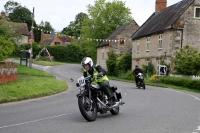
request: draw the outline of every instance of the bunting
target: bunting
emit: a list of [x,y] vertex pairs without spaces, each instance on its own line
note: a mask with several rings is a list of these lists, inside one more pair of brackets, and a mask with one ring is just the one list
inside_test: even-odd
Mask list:
[[[123,39],[114,40],[110,39],[112,40],[108,39],[101,39],[87,38],[83,37],[69,36],[68,34],[68,38],[69,37],[72,39],[85,40],[89,41],[104,42],[116,42],[114,43],[119,42],[124,42],[127,40]],[[43,30],[44,33],[51,34],[55,34],[57,36],[63,36],[63,34],[58,33],[60,32],[55,32],[42,29],[38,27],[32,27],[32,29],[34,29],[38,30],[42,32]]]

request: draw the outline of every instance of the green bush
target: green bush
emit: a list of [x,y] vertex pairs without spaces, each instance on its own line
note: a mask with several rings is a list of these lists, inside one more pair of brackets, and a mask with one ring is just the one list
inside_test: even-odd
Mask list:
[[110,51],[106,54],[108,54],[108,60],[106,60],[107,70],[108,70],[107,74],[109,75],[116,76],[117,72],[116,74],[116,65],[117,55],[114,51]]
[[149,65],[142,65],[142,69],[145,74],[145,76],[149,77],[147,76],[151,77],[155,72],[155,70],[154,66],[151,61],[147,64]]
[[132,57],[130,53],[128,52],[124,52],[126,53],[122,53],[124,54],[120,56],[117,58],[116,67],[117,74],[118,73],[120,73],[120,71],[125,71],[125,72],[131,69],[132,61]]
[[125,72],[123,71],[119,72],[118,77],[121,79],[129,80],[133,80],[134,82],[135,78],[132,73],[132,70],[129,70]]
[[160,79],[161,83],[175,85],[175,86],[186,87],[186,88],[200,90],[200,80],[194,80],[190,78],[177,77],[173,77],[165,76]]

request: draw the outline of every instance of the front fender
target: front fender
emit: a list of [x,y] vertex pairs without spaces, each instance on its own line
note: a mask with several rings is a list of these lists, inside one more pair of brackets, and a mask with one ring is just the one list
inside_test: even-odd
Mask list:
[[86,96],[84,95],[88,94],[88,91],[82,90],[78,93],[80,94],[77,94],[77,98],[78,98],[82,96]]

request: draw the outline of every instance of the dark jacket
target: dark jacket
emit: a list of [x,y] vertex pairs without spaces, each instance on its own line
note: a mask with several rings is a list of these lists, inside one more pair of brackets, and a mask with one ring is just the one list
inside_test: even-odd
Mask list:
[[[106,74],[106,70],[99,65],[94,65],[88,72],[89,74],[93,76],[94,69],[97,69],[95,70],[99,72],[97,73],[101,73],[104,77]],[[87,77],[87,72],[84,72],[83,75],[85,77]]]
[[142,73],[143,75],[143,71],[139,68],[133,70],[133,74],[135,77],[139,74],[137,73]]

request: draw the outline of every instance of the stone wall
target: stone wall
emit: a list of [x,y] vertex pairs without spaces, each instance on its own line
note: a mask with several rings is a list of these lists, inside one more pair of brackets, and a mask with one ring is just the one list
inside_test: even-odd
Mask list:
[[0,83],[5,83],[10,81],[14,81],[17,80],[17,67],[14,62],[6,61],[4,62],[0,62]]

